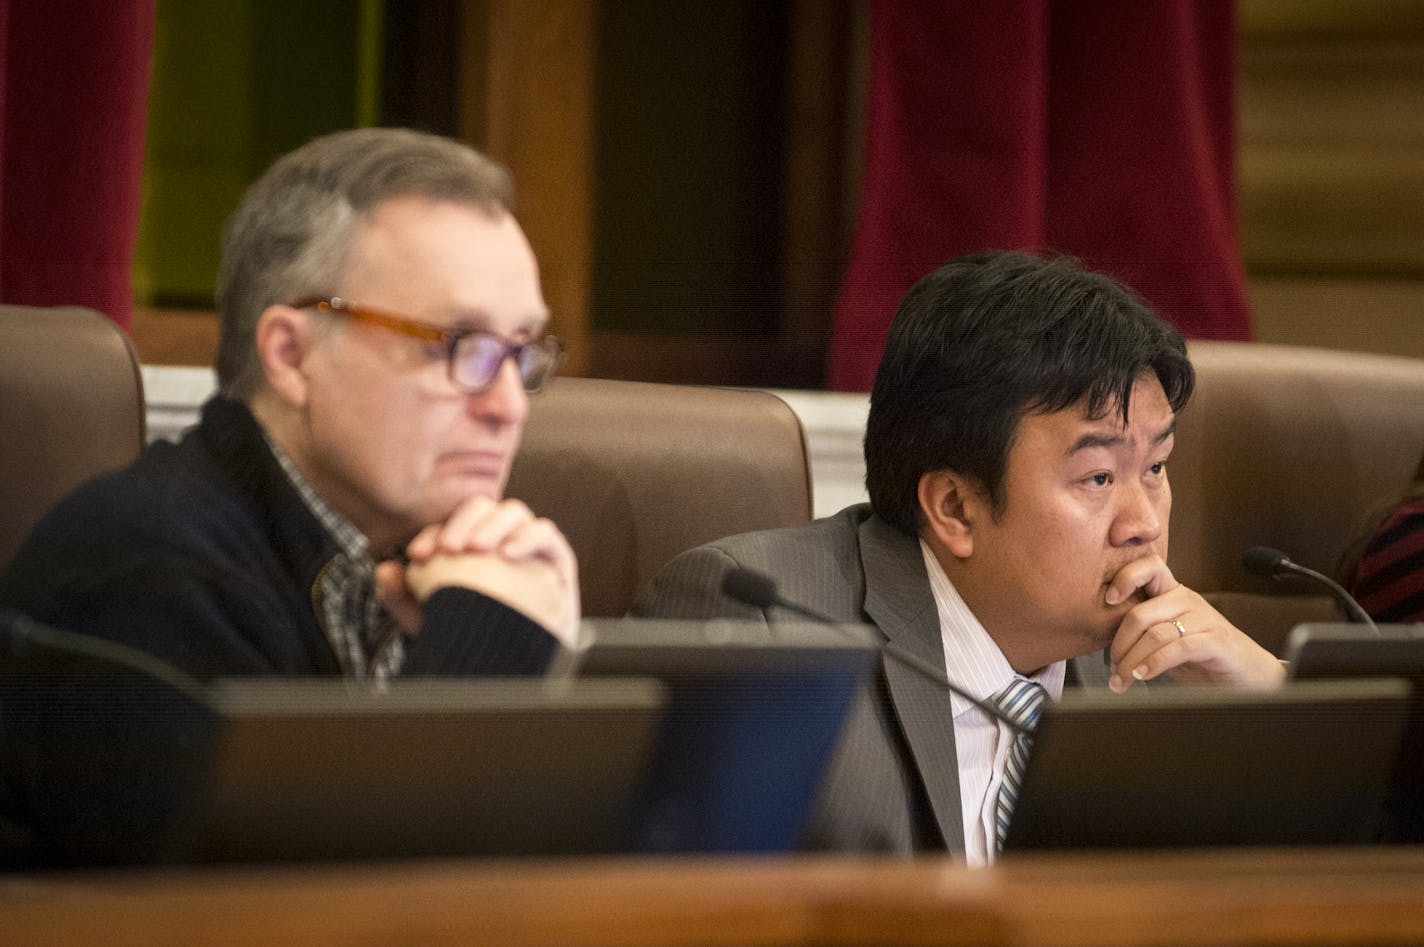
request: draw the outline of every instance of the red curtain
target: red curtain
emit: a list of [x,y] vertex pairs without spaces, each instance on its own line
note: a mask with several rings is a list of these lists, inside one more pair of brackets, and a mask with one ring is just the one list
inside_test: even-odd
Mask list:
[[899,297],[916,279],[957,255],[986,249],[1031,248],[1070,254],[1129,283],[1189,337],[1247,339],[1251,333],[1245,279],[1235,227],[1235,13],[1231,0],[923,0],[875,0],[872,5],[872,50],[864,183],[851,257],[837,306],[828,377],[833,389],[868,390]]
[[0,301],[33,305],[81,304],[100,310],[127,328],[131,317],[131,269],[139,207],[150,55],[156,0],[0,0],[0,233]]

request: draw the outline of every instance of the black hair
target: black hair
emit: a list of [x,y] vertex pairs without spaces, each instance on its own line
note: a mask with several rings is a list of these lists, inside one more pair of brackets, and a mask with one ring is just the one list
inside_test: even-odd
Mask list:
[[1182,337],[1128,288],[1065,257],[1046,258],[1015,250],[962,256],[918,281],[903,298],[891,326],[872,390],[864,445],[869,496],[877,514],[904,532],[915,534],[919,529],[918,484],[925,473],[949,468],[977,480],[996,510],[1002,506],[1002,483],[1013,438],[1021,418],[1030,413],[1052,413],[1082,403],[1091,419],[1118,409],[1126,422],[1131,390],[1143,372],[1154,372],[1174,413],[1191,397],[1195,378]]

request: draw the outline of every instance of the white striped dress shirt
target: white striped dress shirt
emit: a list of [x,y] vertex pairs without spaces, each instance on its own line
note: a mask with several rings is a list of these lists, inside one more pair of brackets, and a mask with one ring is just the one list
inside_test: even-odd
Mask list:
[[[979,867],[993,862],[995,855],[995,816],[999,787],[1013,738],[1013,732],[956,694],[952,696],[954,734],[958,758],[960,795],[968,864]],[[990,703],[1018,675],[948,579],[926,542],[920,544],[937,610],[948,679],[977,698]],[[1026,678],[1042,685],[1054,701],[1062,696],[1067,663],[1059,661]]]

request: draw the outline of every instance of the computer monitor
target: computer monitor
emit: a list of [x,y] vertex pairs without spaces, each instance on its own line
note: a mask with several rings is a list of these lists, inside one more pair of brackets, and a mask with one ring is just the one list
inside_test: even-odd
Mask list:
[[1334,623],[1307,623],[1296,627],[1287,640],[1286,651],[1290,677],[1294,680],[1336,680],[1344,678],[1394,677],[1409,681],[1414,687],[1414,699],[1409,712],[1387,804],[1387,820],[1381,831],[1381,842],[1424,843],[1424,624],[1380,624],[1376,636],[1358,624]]
[[1269,693],[1203,688],[1137,687],[1122,696],[1105,691],[1068,693],[1060,703],[1044,706],[1005,841],[1005,851],[1051,848],[1145,848],[1235,845],[1328,845],[1369,843],[1377,832],[1409,701],[1409,686],[1398,680],[1297,683]]
[[873,635],[863,625],[765,624],[724,621],[694,622],[624,619],[585,621],[585,647],[567,654],[557,673],[586,678],[613,675],[649,676],[667,684],[669,700],[641,828],[641,849],[650,852],[770,852],[794,850],[852,700],[876,652]]
[[58,630],[0,610],[0,866],[23,868],[181,862],[629,852],[637,850],[639,814],[666,698],[656,681],[592,681],[400,679],[381,690],[332,679],[243,679],[206,686],[146,653],[104,640]]
[[223,722],[199,792],[174,833],[174,860],[187,862],[312,860],[484,855],[571,855],[635,851],[638,816],[665,699],[663,687],[652,680],[554,681],[427,679],[394,681],[381,693],[336,681],[238,680],[219,682],[210,698]]

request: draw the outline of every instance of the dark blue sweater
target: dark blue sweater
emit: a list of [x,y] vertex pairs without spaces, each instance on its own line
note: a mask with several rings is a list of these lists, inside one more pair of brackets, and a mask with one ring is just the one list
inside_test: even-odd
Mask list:
[[[219,398],[205,405],[201,424],[178,444],[152,444],[132,466],[83,485],[40,522],[0,581],[0,603],[56,627],[121,642],[145,650],[200,680],[251,675],[338,675],[341,669],[313,609],[312,590],[321,569],[339,552],[334,541],[305,506],[269,450],[258,425],[244,405]],[[541,672],[553,654],[556,640],[532,621],[495,600],[467,589],[446,589],[428,599],[421,634],[407,638],[403,674],[458,675]]]
[[[43,518],[0,580],[0,605],[50,626],[145,651],[200,683],[233,676],[338,676],[341,670],[313,607],[312,585],[339,548],[290,485],[247,407],[218,397],[205,406],[201,423],[178,444],[156,443],[128,468],[87,483]],[[22,635],[0,643],[0,867],[6,862],[6,836],[21,838],[27,852],[13,862],[86,864],[162,860],[173,816],[195,791],[203,757],[219,726],[202,700],[191,700],[191,691],[155,686],[149,677],[79,655],[40,655]],[[402,675],[538,674],[547,668],[556,639],[523,615],[476,591],[451,587],[425,601],[421,633],[407,638]]]

